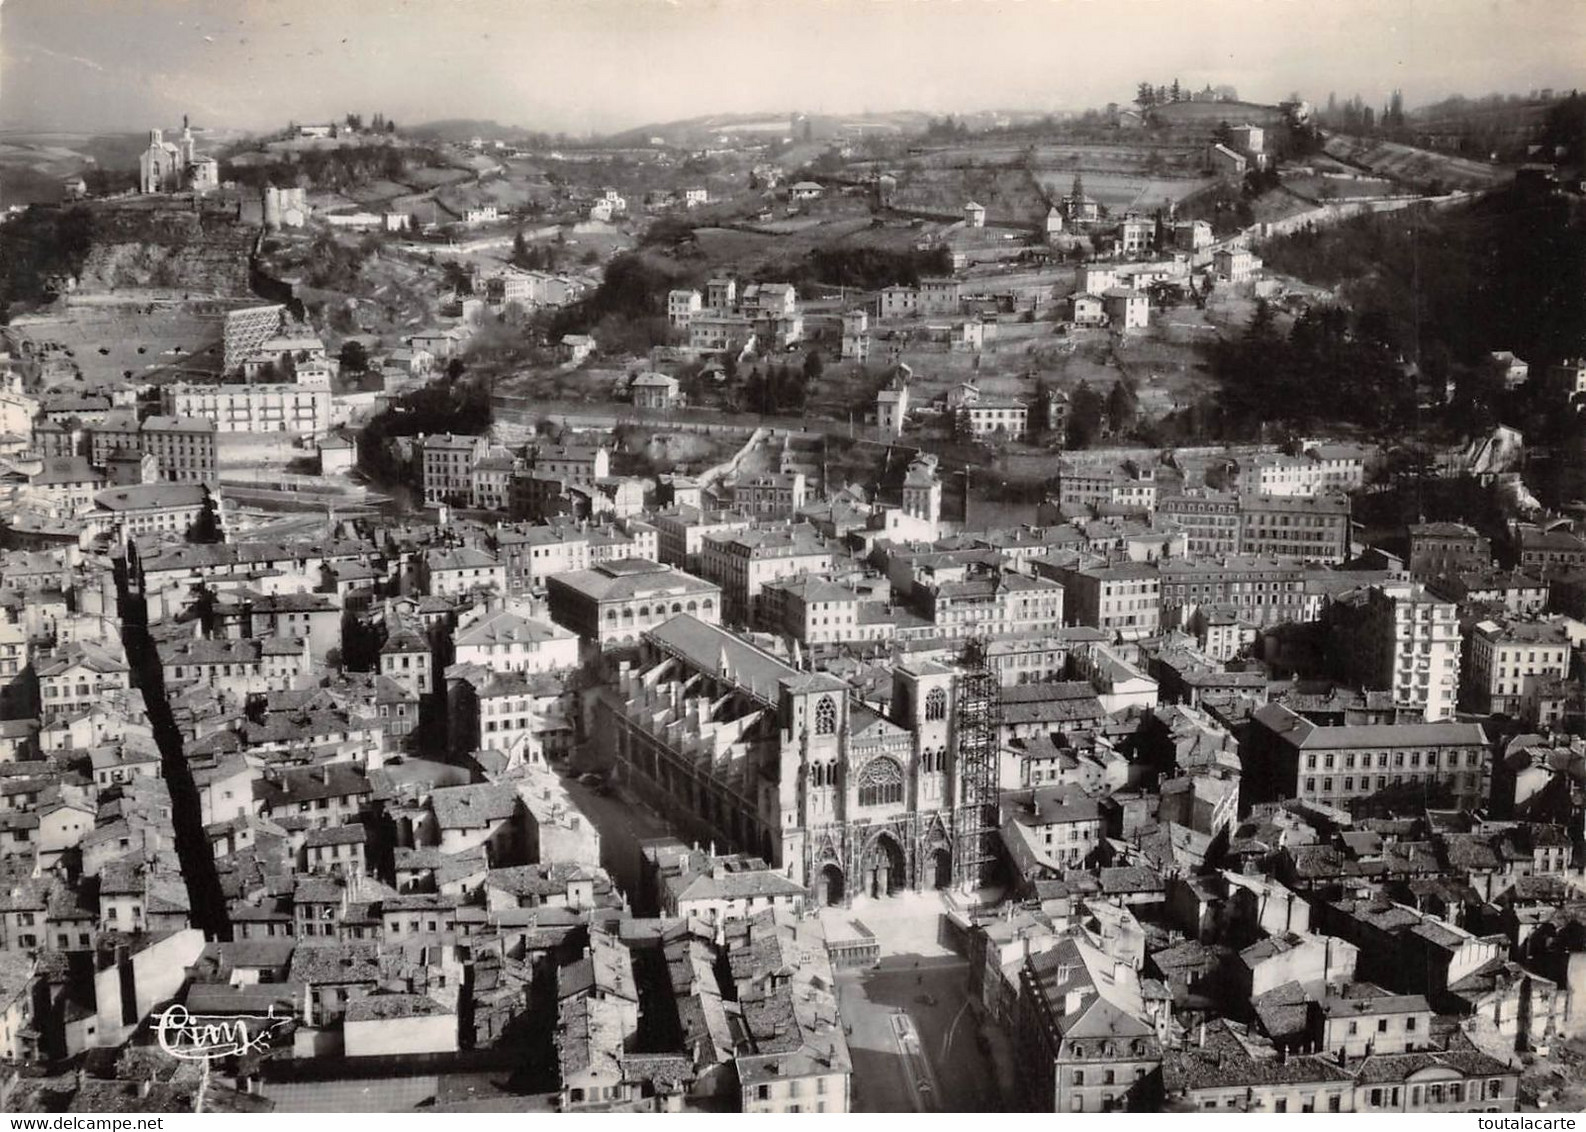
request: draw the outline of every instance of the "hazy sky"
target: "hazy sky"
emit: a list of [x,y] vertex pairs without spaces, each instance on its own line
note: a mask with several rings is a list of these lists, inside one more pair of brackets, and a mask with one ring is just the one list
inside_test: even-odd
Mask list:
[[1312,101],[1359,92],[1379,106],[1397,85],[1411,106],[1452,95],[1586,86],[1586,3],[1581,0],[0,0],[0,125],[64,129],[135,129],[176,123],[188,111],[196,125],[253,129],[379,110],[401,123],[466,116],[549,130],[600,131],[721,111],[915,109],[936,113],[992,108],[1074,109],[1131,99],[1137,81],[1234,84],[1244,97],[1271,102],[1297,90]]

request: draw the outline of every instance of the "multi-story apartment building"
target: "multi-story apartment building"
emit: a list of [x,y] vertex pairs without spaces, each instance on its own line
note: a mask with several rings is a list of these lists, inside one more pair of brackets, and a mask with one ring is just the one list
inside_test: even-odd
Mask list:
[[1157,565],[1144,563],[1091,564],[1049,566],[1045,560],[1036,560],[1037,573],[1059,582],[1064,590],[1063,604],[1066,623],[1094,628],[1129,639],[1136,639],[1156,633],[1161,626],[1161,580]]
[[590,534],[585,530],[559,526],[531,526],[516,525],[499,527],[495,539],[497,554],[504,568],[508,594],[523,594],[543,587],[552,575],[587,569],[590,561]]
[[754,331],[753,324],[749,319],[737,314],[723,314],[700,312],[691,317],[688,328],[690,349],[700,353],[713,353],[740,349],[748,342]]
[[1136,972],[1082,939],[1064,937],[1052,949],[1027,955],[1019,971],[1016,1047],[1032,1110],[1061,1114],[1154,1109],[1159,1089],[1162,1044],[1154,1019],[1147,1013]]
[[958,313],[962,302],[962,285],[959,280],[950,277],[934,278],[921,278],[919,285],[919,313],[926,317],[937,317],[950,316]]
[[1353,491],[1364,485],[1366,462],[1371,450],[1361,446],[1346,444],[1312,444],[1298,454],[1264,453],[1254,457],[1248,470],[1242,472],[1240,486],[1244,491],[1267,495],[1306,496]]
[[626,559],[603,564],[591,569],[556,575],[549,579],[548,592],[551,615],[556,622],[600,649],[638,646],[642,634],[685,612],[708,624],[719,624],[722,588],[677,569],[644,559]]
[[493,555],[472,547],[429,550],[419,562],[419,580],[426,593],[432,596],[449,596],[462,595],[481,590],[492,590],[502,594],[506,589],[505,568]]
[[209,490],[201,483],[152,483],[110,488],[96,495],[94,516],[102,519],[111,528],[123,534],[136,535],[160,532],[185,536],[199,522],[211,505]]
[[217,432],[289,433],[312,436],[323,436],[332,427],[332,397],[329,389],[307,387],[294,383],[276,383],[209,385],[177,383],[162,389],[162,407],[167,416],[206,418],[214,423]]
[[1303,621],[1306,602],[1306,567],[1298,560],[1249,555],[1229,555],[1212,558],[1168,559],[1158,564],[1161,582],[1161,604],[1163,625],[1175,628],[1185,627],[1197,609],[1210,605],[1231,606],[1239,622],[1258,627]]
[[144,419],[140,429],[142,450],[156,459],[162,480],[180,483],[201,483],[212,487],[218,483],[216,425],[212,420],[190,417],[154,415]]
[[44,721],[71,716],[90,710],[114,693],[130,688],[130,669],[121,657],[95,645],[78,643],[51,655],[34,657]]
[[488,450],[487,437],[444,433],[421,438],[421,481],[425,503],[467,506],[471,502],[474,486],[473,472],[475,464],[485,456]]
[[1545,693],[1539,685],[1564,678],[1570,669],[1571,642],[1562,624],[1546,621],[1504,621],[1484,620],[1471,627],[1467,636],[1462,676],[1465,701],[1470,710],[1485,714],[1499,713],[1522,719],[1531,726],[1551,726],[1562,714],[1562,699]]
[[1427,582],[1428,589],[1440,596],[1461,606],[1480,605],[1503,610],[1512,615],[1532,615],[1540,613],[1548,607],[1551,590],[1559,582],[1557,577],[1549,581],[1522,571],[1487,568],[1440,576]]
[[104,414],[104,418],[90,427],[89,460],[95,467],[104,468],[113,454],[122,451],[141,452],[140,425],[135,409],[115,409]]
[[762,590],[758,613],[758,626],[766,631],[788,636],[807,647],[854,643],[874,643],[892,640],[896,635],[898,618],[880,601],[868,598],[856,589],[810,576],[801,576],[768,583]]
[[702,297],[699,291],[692,289],[673,289],[668,294],[667,312],[669,324],[674,328],[686,330],[694,317],[699,314],[703,307]]
[[1424,581],[1469,571],[1486,571],[1492,568],[1493,558],[1490,540],[1468,525],[1450,522],[1412,524],[1409,529],[1409,554],[1408,567],[1413,578]]
[[1368,688],[1392,692],[1396,705],[1419,707],[1428,723],[1447,719],[1453,714],[1458,693],[1460,638],[1456,607],[1415,583],[1389,583],[1344,595],[1323,611],[1331,650],[1342,675]]
[[746,531],[754,525],[750,516],[734,510],[704,510],[684,503],[656,513],[649,520],[658,535],[657,560],[692,573],[699,574],[704,538],[708,535]]
[[1067,671],[1069,654],[1087,645],[1103,643],[1111,638],[1097,630],[1080,627],[1052,631],[1002,635],[986,644],[986,662],[1003,687],[1061,681]]
[[469,503],[474,509],[504,511],[509,507],[512,478],[521,465],[506,449],[497,447],[487,451],[472,467]]
[[918,288],[899,284],[895,284],[884,288],[878,293],[877,306],[878,319],[886,320],[910,317],[919,313],[920,303],[920,292]]
[[960,430],[963,434],[976,438],[1001,434],[1014,439],[1025,437],[1028,431],[1029,408],[1025,403],[1013,400],[989,399],[977,399],[958,408],[958,422]]
[[733,487],[733,505],[735,510],[762,520],[777,520],[791,517],[809,501],[805,474],[797,471],[761,473],[737,482]]
[[457,665],[475,665],[493,672],[529,674],[565,671],[577,666],[579,659],[579,644],[576,635],[565,627],[525,617],[509,609],[483,615],[479,620],[459,626],[455,636],[455,656]]
[[1241,746],[1241,810],[1260,802],[1297,798],[1345,808],[1347,803],[1394,787],[1416,786],[1447,793],[1458,805],[1473,806],[1483,799],[1484,783],[1488,773],[1489,745],[1481,725],[1451,722],[1318,726],[1281,704],[1269,703],[1256,710]]
[[1350,542],[1350,501],[1344,495],[1304,496],[1245,496],[1241,498],[1241,553],[1292,557],[1312,562],[1339,563],[1348,559]]
[[1513,540],[1517,548],[1519,565],[1524,571],[1542,576],[1586,566],[1586,539],[1569,530],[1560,528],[1544,529],[1528,524],[1519,524],[1514,528]]
[[1060,504],[1067,506],[1115,506],[1147,511],[1155,510],[1158,502],[1158,487],[1154,470],[1130,460],[1121,463],[1099,464],[1065,461],[1060,464],[1058,478],[1058,497]]
[[1204,491],[1161,497],[1156,513],[1183,530],[1186,537],[1186,553],[1196,556],[1213,556],[1239,553],[1240,548],[1241,514],[1240,498],[1236,493]]
[[571,483],[590,483],[610,477],[610,451],[603,445],[559,444],[533,446],[526,455],[528,465],[535,474],[558,477]]
[[980,635],[998,635],[1051,629],[1061,624],[1064,612],[1064,587],[1051,579],[1010,572],[1000,572],[958,580],[920,583],[914,586],[911,595],[919,613],[930,621],[940,636],[953,638]]
[[753,619],[755,603],[764,585],[770,581],[802,574],[823,574],[831,570],[834,559],[834,548],[809,527],[802,525],[797,527],[729,532],[704,537],[700,556],[701,576],[722,587],[724,620],[745,624]]

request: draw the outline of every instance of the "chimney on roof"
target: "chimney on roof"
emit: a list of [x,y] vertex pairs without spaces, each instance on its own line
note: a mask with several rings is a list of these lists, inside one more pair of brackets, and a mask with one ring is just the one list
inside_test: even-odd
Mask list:
[[316,768],[315,775],[322,784],[329,785],[331,772],[329,763],[325,763]]

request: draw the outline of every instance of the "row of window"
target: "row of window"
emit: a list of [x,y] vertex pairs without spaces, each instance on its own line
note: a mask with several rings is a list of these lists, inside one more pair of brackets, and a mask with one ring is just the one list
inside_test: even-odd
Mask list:
[[[1407,755],[1410,768],[1421,768],[1423,752],[1419,750],[1392,752],[1392,766],[1405,767]],[[1459,751],[1446,751],[1443,761],[1447,768],[1454,769],[1459,765]],[[1480,764],[1480,751],[1468,750],[1465,754],[1464,765],[1473,768]],[[1326,753],[1322,758],[1321,769],[1334,770],[1337,764],[1335,753]],[[1435,769],[1439,764],[1438,751],[1424,751],[1426,767]],[[1355,769],[1357,765],[1357,755],[1351,752],[1343,755],[1343,770]],[[1375,754],[1375,764],[1378,769],[1389,767],[1389,752],[1383,751]],[[1309,753],[1306,757],[1306,770],[1318,770],[1318,755]],[[1367,753],[1359,756],[1359,765],[1363,770],[1372,767],[1372,755]]]

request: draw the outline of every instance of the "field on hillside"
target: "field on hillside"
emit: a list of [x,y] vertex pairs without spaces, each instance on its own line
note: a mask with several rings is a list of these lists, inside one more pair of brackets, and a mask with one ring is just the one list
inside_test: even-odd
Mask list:
[[1314,201],[1384,197],[1403,192],[1402,187],[1385,178],[1309,175],[1283,176],[1283,187],[1290,192]]
[[1167,104],[1152,108],[1148,113],[1148,120],[1153,128],[1174,129],[1199,129],[1214,130],[1222,121],[1234,126],[1246,123],[1268,128],[1283,122],[1283,111],[1275,105],[1244,102],[1210,102],[1188,101]]
[[344,196],[365,207],[382,203],[411,194],[412,190],[409,186],[391,181],[380,180],[348,189]]
[[469,171],[453,168],[426,167],[409,171],[403,175],[414,188],[431,189],[460,183],[471,180],[473,176]]
[[1436,183],[1446,190],[1482,191],[1510,179],[1511,172],[1506,168],[1391,142],[1334,134],[1327,137],[1323,148],[1329,156],[1401,183],[1423,187]]
[[1048,203],[1039,185],[1023,167],[976,167],[935,168],[907,175],[900,182],[892,199],[894,205],[901,208],[943,213],[957,213],[972,199],[986,208],[988,221],[1032,223],[1046,214]]
[[1094,198],[1110,211],[1115,212],[1130,208],[1149,210],[1169,200],[1178,202],[1215,184],[1216,178],[1203,176],[1183,177],[1151,176],[1083,169],[1041,170],[1036,176],[1052,197],[1061,197],[1069,194],[1076,171],[1082,176],[1085,193]]

